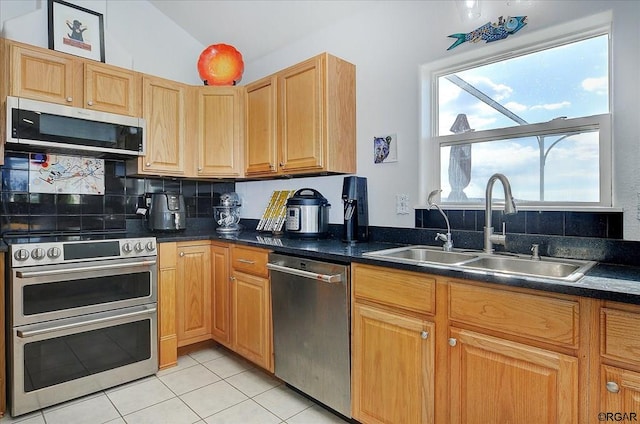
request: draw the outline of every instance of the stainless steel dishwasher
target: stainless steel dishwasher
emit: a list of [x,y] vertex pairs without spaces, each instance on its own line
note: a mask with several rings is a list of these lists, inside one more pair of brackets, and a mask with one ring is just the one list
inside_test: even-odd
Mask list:
[[345,416],[351,418],[350,371],[349,266],[272,253],[269,257],[271,284],[275,365],[275,375],[294,387]]

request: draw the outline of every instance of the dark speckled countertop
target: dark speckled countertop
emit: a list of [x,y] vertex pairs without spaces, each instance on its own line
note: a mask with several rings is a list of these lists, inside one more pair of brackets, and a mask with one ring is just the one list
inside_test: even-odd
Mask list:
[[400,246],[401,244],[379,242],[347,244],[336,238],[317,240],[295,239],[250,231],[242,231],[236,235],[222,236],[215,232],[188,231],[177,233],[153,233],[158,242],[175,242],[195,240],[217,240],[270,249],[275,252],[300,256],[313,259],[346,263],[356,262],[445,276],[519,287],[629,303],[640,304],[640,267],[613,265],[599,263],[594,267],[581,279],[575,282],[568,282],[550,279],[495,275],[435,267],[402,264],[363,256],[363,253]]

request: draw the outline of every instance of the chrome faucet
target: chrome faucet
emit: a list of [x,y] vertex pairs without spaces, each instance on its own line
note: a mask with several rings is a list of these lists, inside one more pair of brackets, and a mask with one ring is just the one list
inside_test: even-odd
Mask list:
[[440,188],[431,192],[428,197],[428,201],[429,209],[435,208],[441,213],[445,220],[447,227],[447,231],[446,235],[441,233],[437,233],[435,240],[439,240],[443,241],[443,250],[448,252],[453,250],[453,242],[451,234],[450,224],[447,216],[441,208],[432,199],[442,191]]
[[494,244],[505,245],[505,241],[506,239],[504,225],[503,226],[503,234],[494,234],[494,230],[491,223],[492,219],[492,194],[493,186],[496,180],[500,180],[503,186],[505,202],[504,213],[508,215],[517,213],[517,209],[511,190],[510,183],[504,174],[496,173],[489,178],[486,189],[485,198],[485,215],[484,238],[484,252],[489,254],[494,252],[493,246]]

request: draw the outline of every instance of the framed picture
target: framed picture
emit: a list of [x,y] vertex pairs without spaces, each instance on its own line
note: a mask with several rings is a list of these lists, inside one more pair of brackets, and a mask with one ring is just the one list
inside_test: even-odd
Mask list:
[[104,31],[103,15],[82,7],[59,0],[48,0],[48,21],[49,49],[71,54],[98,61],[105,62]]
[[373,137],[373,143],[374,163],[377,164],[393,162],[397,162],[397,134],[388,134],[390,135],[376,136]]

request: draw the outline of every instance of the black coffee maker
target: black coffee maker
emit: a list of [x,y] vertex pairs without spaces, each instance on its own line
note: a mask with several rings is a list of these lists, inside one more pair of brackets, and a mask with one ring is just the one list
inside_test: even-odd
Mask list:
[[368,241],[369,233],[367,185],[366,177],[348,176],[344,178],[343,185],[342,198],[344,205],[344,214],[343,237],[343,242],[364,242]]

